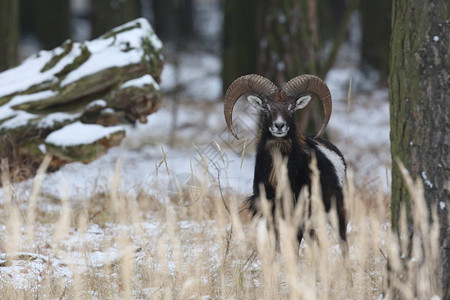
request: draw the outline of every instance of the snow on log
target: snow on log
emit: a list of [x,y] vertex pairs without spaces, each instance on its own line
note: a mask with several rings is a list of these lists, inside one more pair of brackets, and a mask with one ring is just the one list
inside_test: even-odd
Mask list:
[[60,158],[68,160],[87,161],[93,160],[104,154],[112,146],[118,145],[125,135],[125,129],[121,126],[110,126],[106,127],[98,124],[85,124],[77,121],[51,133],[46,137],[44,150],[54,154]]
[[160,102],[159,82],[163,63],[162,44],[147,21],[141,18],[115,28],[94,40],[80,43],[69,40],[51,51],[41,51],[25,60],[21,65],[0,74],[0,157],[9,159],[13,176],[22,169],[33,170],[22,178],[32,176],[43,156],[49,154],[54,156],[50,169],[54,170],[66,163],[74,161],[89,162],[103,154],[111,147],[119,144],[125,135],[125,130],[120,124],[131,124],[137,121],[145,123],[147,116],[158,109]]

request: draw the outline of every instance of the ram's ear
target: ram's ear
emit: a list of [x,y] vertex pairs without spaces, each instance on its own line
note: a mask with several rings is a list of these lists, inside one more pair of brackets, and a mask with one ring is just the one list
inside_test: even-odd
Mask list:
[[247,95],[247,99],[251,105],[259,110],[265,110],[264,104],[262,100],[258,97],[253,95],[249,95],[248,97]]
[[302,109],[303,108],[308,104],[311,99],[311,97],[310,95],[306,95],[301,97],[296,100],[294,106],[294,110]]

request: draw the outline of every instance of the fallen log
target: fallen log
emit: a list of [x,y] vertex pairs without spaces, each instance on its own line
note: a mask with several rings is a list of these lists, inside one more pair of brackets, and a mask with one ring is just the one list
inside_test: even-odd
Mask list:
[[145,123],[147,116],[158,109],[161,99],[159,87],[160,77],[163,64],[162,44],[147,21],[141,18],[115,28],[94,40],[80,43],[69,40],[59,47],[49,51],[41,51],[27,59],[21,65],[0,74],[0,157],[8,159],[12,178],[17,180],[32,177],[44,156],[48,154],[53,157],[49,170],[55,170],[67,163],[77,161],[88,163],[102,155],[110,148],[119,144],[125,135],[124,127],[119,124],[132,124],[138,121]]

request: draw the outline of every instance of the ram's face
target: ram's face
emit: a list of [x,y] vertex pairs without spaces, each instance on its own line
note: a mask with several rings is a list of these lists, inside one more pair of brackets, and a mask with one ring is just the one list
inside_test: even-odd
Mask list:
[[312,94],[323,103],[325,117],[322,126],[316,135],[316,138],[323,132],[327,125],[331,115],[332,106],[331,95],[327,85],[319,78],[313,75],[306,74],[295,77],[285,83],[282,87],[278,87],[268,79],[262,76],[254,74],[248,74],[240,77],[231,83],[226,92],[224,98],[224,116],[228,128],[236,139],[240,139],[233,128],[232,120],[234,104],[244,95],[248,95],[248,99],[253,106],[262,111],[264,118],[264,134],[269,134],[276,138],[280,138],[284,137],[289,133],[289,129],[294,123],[293,112],[306,106],[311,99]]
[[290,101],[280,102],[275,102],[268,100],[259,98],[253,95],[249,95],[247,99],[253,106],[262,112],[265,121],[263,126],[267,126],[269,131],[273,137],[278,138],[282,138],[286,136],[294,122],[294,112],[299,109],[305,107],[311,99],[310,95],[303,96],[298,99],[294,99]]

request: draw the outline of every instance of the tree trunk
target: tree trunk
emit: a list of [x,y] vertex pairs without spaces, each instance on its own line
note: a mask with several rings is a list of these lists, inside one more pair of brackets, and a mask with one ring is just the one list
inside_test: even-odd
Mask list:
[[158,109],[160,101],[159,83],[162,66],[162,45],[145,19],[138,19],[111,30],[97,40],[84,43],[78,43],[70,41],[51,51],[41,51],[28,59],[16,68],[0,73],[0,157],[9,159],[12,177],[20,179],[31,177],[46,153],[53,157],[50,170],[54,170],[66,163],[74,161],[89,162],[104,154],[109,148],[118,144],[124,136],[124,128],[114,125],[138,121],[146,122],[146,117]]
[[194,5],[193,0],[161,0],[157,1],[152,1],[152,5],[154,14],[154,23],[155,31],[163,41],[174,41],[181,40],[185,41],[190,39],[194,33]]
[[248,74],[257,72],[257,58],[258,46],[257,23],[257,12],[258,2],[254,0],[240,1],[242,0],[224,0],[224,7],[223,60],[222,78],[223,82],[223,91],[225,91],[228,87],[237,77]]
[[139,16],[139,0],[91,0],[92,10],[92,36],[95,38],[114,27],[134,19]]
[[318,0],[317,4],[319,20],[326,20],[326,22],[320,22],[319,33],[322,41],[331,41],[336,34],[339,27],[342,21],[347,7],[346,0]]
[[18,0],[0,0],[0,71],[10,68],[16,65],[18,61],[18,50],[19,28],[19,5]]
[[317,4],[315,0],[290,1],[280,0],[265,0],[261,5],[262,12],[261,27],[262,36],[260,53],[258,67],[261,74],[270,79],[278,85],[282,85],[288,80],[298,75],[306,73],[314,74],[318,75],[318,64],[319,60],[317,56],[319,48],[318,23],[317,12]]
[[157,1],[152,1],[153,19],[153,24],[155,31],[161,39],[165,42],[172,37],[176,35],[174,32],[177,28],[172,25],[176,23],[176,16],[175,18],[174,8],[172,0],[159,1],[155,0]]
[[[335,28],[332,43],[332,50],[324,60],[318,54],[323,50],[321,42],[323,38],[319,36],[321,21],[318,17],[318,0],[303,0],[297,1],[275,0],[260,1],[260,46],[258,64],[258,73],[268,78],[278,85],[282,85],[291,78],[303,74],[314,74],[324,79],[333,64],[338,50],[343,41],[348,28],[351,13],[357,8],[359,0],[351,0],[343,11],[343,16],[338,16],[341,20],[341,24]],[[309,134],[316,132],[321,125],[323,120],[322,105],[316,101],[314,101],[304,109],[295,113],[302,129]],[[331,5],[331,3],[322,1],[320,3]]]
[[384,0],[370,1],[366,0],[361,2],[362,28],[362,57],[364,65],[369,65],[380,72],[381,81],[383,85],[387,85],[387,80],[389,72],[389,40],[391,33],[391,7],[392,5],[390,0]]
[[20,0],[19,3],[20,7],[19,11],[20,27],[20,32],[22,36],[25,35],[35,34],[36,28],[36,15],[35,0]]
[[[407,168],[414,177],[424,180],[425,196],[429,209],[436,209],[439,215],[440,225],[440,240],[442,260],[441,281],[444,291],[443,299],[450,300],[450,237],[448,229],[448,223],[450,159],[449,110],[450,105],[449,90],[449,27],[448,18],[450,11],[448,1],[428,0],[399,0],[393,2],[393,11],[390,69],[391,152],[393,161],[398,158]],[[392,171],[392,191],[391,216],[393,229],[398,231],[399,225],[400,206],[410,207],[410,198],[398,167],[394,164]]]
[[36,30],[37,36],[42,48],[48,50],[56,47],[71,37],[71,19],[70,0],[34,0],[34,6],[36,10]]

